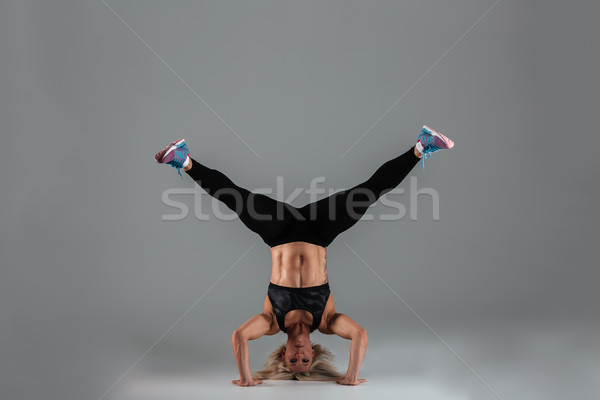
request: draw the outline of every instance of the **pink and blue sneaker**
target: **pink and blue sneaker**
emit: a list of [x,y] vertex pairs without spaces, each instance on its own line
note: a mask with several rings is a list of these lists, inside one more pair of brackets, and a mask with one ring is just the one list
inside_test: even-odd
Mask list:
[[181,139],[171,143],[162,150],[155,154],[154,159],[155,157],[156,162],[170,165],[177,169],[179,175],[183,178],[180,170],[184,165],[189,155],[189,151],[186,144],[185,139]]
[[432,129],[427,126],[423,126],[422,131],[418,138],[416,146],[419,151],[423,154],[423,168],[424,166],[424,160],[429,158],[432,154],[440,150],[453,148],[454,142],[450,139],[446,137],[442,134]]

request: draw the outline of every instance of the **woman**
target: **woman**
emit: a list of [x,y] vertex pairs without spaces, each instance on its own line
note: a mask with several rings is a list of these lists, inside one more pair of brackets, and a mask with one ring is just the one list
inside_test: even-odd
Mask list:
[[[330,196],[299,208],[275,200],[265,195],[253,193],[236,185],[221,172],[207,167],[191,158],[184,139],[173,142],[155,155],[155,161],[175,167],[180,174],[181,168],[209,194],[226,204],[248,228],[257,233],[271,249],[272,272],[262,312],[251,318],[233,332],[232,344],[240,376],[234,383],[240,386],[252,386],[262,383],[262,379],[336,380],[340,384],[357,385],[366,381],[357,377],[365,353],[368,339],[366,330],[346,315],[336,312],[328,281],[326,257],[326,249],[335,237],[355,224],[377,199],[398,185],[423,156],[427,158],[436,151],[453,147],[454,142],[424,125],[416,144],[403,154],[385,163],[366,181],[350,189],[339,191]],[[351,341],[349,364],[346,373],[340,376],[330,364],[331,354],[320,346],[311,344],[310,333],[315,330],[327,334],[335,334]],[[267,335],[274,335],[280,331],[288,335],[287,343],[271,354],[265,369],[253,377],[249,365],[248,341]]]

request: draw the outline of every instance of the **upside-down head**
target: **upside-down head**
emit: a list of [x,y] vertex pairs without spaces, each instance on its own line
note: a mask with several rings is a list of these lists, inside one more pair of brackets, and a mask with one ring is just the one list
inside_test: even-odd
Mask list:
[[290,345],[290,338],[287,343],[280,346],[273,352],[269,356],[263,370],[257,372],[254,377],[258,379],[283,380],[324,381],[333,381],[342,376],[336,369],[332,363],[334,357],[332,353],[327,349],[320,345],[309,342],[301,347],[295,348],[293,343]]

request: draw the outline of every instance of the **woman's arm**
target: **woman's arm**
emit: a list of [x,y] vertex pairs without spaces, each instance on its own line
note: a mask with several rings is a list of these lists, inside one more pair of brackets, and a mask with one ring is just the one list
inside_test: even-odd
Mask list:
[[235,358],[237,363],[240,376],[240,380],[231,381],[240,386],[253,386],[263,382],[257,379],[253,379],[250,370],[249,358],[248,341],[256,339],[269,332],[272,322],[272,315],[265,313],[255,315],[234,331],[232,338],[232,345]]
[[366,351],[368,339],[366,330],[346,315],[339,313],[335,313],[328,321],[328,330],[343,338],[352,340],[350,351],[349,365],[345,376],[337,380],[338,383],[348,385],[357,385],[366,381],[366,379],[358,379],[358,373]]

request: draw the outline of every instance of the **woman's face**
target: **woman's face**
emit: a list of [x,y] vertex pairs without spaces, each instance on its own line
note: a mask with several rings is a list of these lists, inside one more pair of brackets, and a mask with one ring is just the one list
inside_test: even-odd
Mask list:
[[306,372],[310,369],[315,353],[308,338],[300,337],[296,337],[294,338],[288,338],[286,345],[282,352],[282,355],[285,363],[291,372]]

